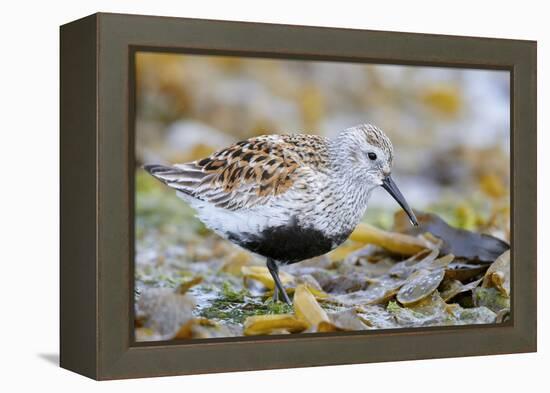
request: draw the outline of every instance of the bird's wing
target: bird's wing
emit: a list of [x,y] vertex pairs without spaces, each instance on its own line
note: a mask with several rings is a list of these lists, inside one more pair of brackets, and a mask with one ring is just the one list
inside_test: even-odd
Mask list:
[[204,159],[174,166],[148,165],[144,167],[148,172],[167,185],[187,195],[229,210],[238,210],[268,203],[272,198],[286,193],[303,173],[311,173],[311,169],[323,171],[328,163],[328,155],[326,147],[326,138],[318,136],[298,134],[294,135],[270,135],[257,137],[242,141],[215,153]]

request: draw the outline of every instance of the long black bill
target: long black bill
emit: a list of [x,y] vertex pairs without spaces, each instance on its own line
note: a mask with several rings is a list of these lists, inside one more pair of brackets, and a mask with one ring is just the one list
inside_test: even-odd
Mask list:
[[415,215],[402,194],[396,184],[391,177],[392,176],[387,176],[383,181],[382,187],[396,200],[401,207],[407,214],[412,225],[418,226],[418,222]]

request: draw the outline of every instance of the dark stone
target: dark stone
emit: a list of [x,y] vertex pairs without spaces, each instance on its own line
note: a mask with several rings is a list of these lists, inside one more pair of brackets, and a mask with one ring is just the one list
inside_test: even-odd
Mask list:
[[493,236],[487,234],[483,234],[453,227],[448,224],[441,218],[435,214],[414,210],[420,225],[410,229],[407,232],[414,234],[429,232],[443,241],[443,245],[440,251],[444,254],[452,253],[457,258],[462,258],[471,261],[478,261],[482,263],[492,263],[499,256],[506,251],[510,249],[510,245],[506,242]]

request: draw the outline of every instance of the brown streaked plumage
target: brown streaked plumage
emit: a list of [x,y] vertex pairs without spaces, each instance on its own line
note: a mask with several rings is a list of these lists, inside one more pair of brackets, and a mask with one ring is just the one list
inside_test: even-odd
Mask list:
[[172,166],[148,165],[144,167],[149,173],[173,189],[196,210],[199,218],[209,227],[223,237],[251,251],[267,257],[267,265],[279,290],[273,295],[277,299],[280,290],[285,301],[290,302],[278,278],[278,264],[294,263],[329,252],[346,240],[365,212],[370,195],[376,187],[382,186],[396,199],[409,215],[411,222],[416,223],[414,215],[390,176],[393,159],[393,147],[386,135],[375,126],[364,124],[343,131],[335,138],[299,134],[289,135],[265,135],[242,141],[219,151],[204,159]]
[[172,188],[222,208],[233,210],[245,207],[252,207],[272,197],[285,193],[294,183],[296,179],[305,174],[305,168],[321,171],[325,171],[329,161],[326,138],[320,136],[296,134],[294,135],[263,135],[238,142],[233,145],[218,151],[204,159],[171,167],[158,168],[154,175]]

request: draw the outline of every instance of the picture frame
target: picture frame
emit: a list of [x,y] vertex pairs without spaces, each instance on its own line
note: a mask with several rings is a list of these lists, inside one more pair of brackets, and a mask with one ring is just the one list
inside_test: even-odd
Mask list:
[[[62,367],[98,380],[376,362],[529,352],[537,349],[536,249],[537,193],[536,171],[536,42],[532,41],[251,23],[100,13],[61,26],[60,31],[60,128],[60,226],[60,363]],[[511,259],[512,303],[510,320],[503,324],[328,333],[299,336],[241,337],[180,342],[136,343],[133,339],[133,188],[135,84],[135,53],[139,50],[178,53],[232,55],[259,57],[508,70],[510,74],[511,100]]]

